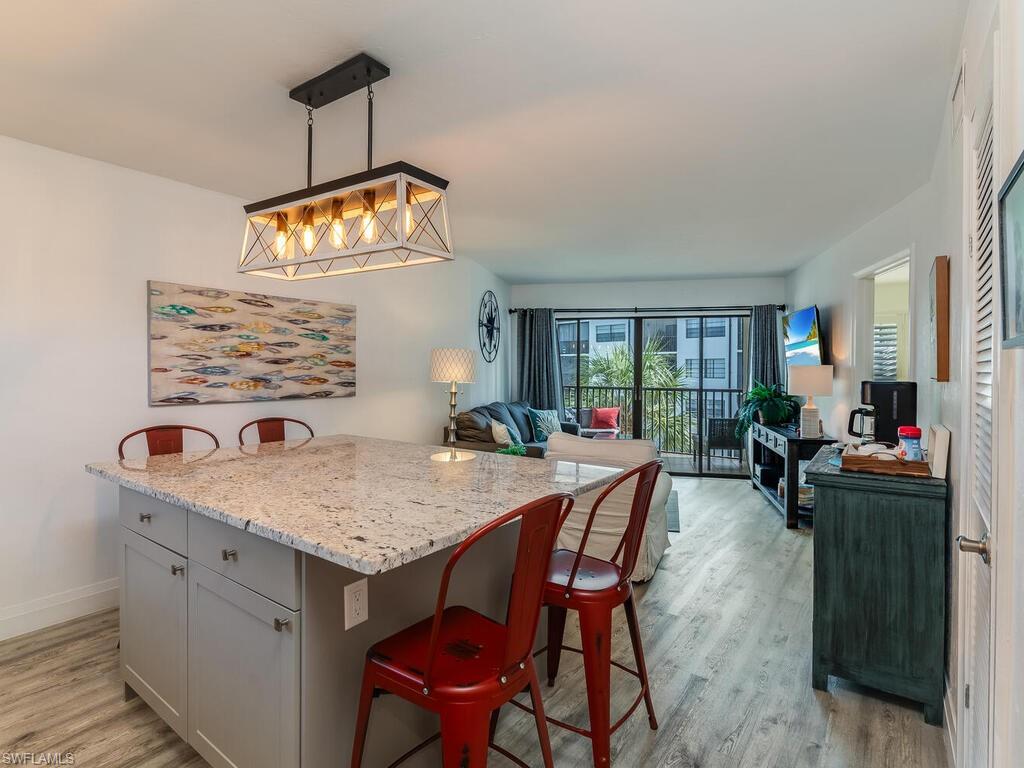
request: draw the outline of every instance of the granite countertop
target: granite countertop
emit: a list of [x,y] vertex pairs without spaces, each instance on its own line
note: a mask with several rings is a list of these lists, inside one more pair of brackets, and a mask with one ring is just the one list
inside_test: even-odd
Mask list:
[[607,484],[625,471],[618,467],[475,452],[475,459],[456,463],[435,462],[429,458],[442,448],[363,437],[338,435],[326,437],[90,464],[85,470],[109,481],[363,573],[374,574],[390,570],[457,543],[480,526],[529,501],[560,491],[579,495]]

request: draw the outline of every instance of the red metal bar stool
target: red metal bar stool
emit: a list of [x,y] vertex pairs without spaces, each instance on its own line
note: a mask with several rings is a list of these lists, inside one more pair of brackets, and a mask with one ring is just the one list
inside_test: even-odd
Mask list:
[[[654,460],[631,470],[606,487],[593,505],[577,552],[559,549],[552,555],[543,602],[548,608],[548,636],[547,659],[548,686],[554,685],[563,649],[583,654],[590,721],[590,731],[547,717],[548,722],[592,739],[594,766],[610,766],[610,737],[635,711],[641,700],[645,701],[650,726],[654,731],[658,727],[652,700],[633,595],[631,577],[638,558],[653,492],[661,467],[660,461]],[[584,554],[596,513],[602,502],[619,487],[635,477],[636,483],[629,519],[622,537],[610,561]],[[641,684],[640,693],[624,715],[612,725],[610,709],[610,674],[612,665],[638,678]],[[633,670],[611,660],[612,610],[620,605],[624,606],[637,669]],[[582,650],[563,646],[567,609],[577,611],[580,623]]]
[[297,424],[307,430],[310,438],[315,436],[311,427],[303,421],[284,417],[269,417],[248,422],[239,431],[238,437],[239,445],[245,445],[243,434],[248,427],[256,426],[260,443],[273,442],[280,442],[285,440],[285,422]]
[[179,453],[183,452],[184,431],[188,430],[204,434],[211,438],[215,448],[221,447],[217,438],[212,432],[202,428],[186,425],[158,425],[139,429],[125,436],[118,445],[118,451],[119,459],[125,459],[124,448],[127,441],[140,434],[145,434],[148,448],[149,455],[153,456]]
[[[488,748],[494,749],[518,765],[529,768],[524,762],[492,742],[498,709],[529,687],[535,711],[535,717],[545,768],[554,766],[532,652],[549,562],[561,523],[573,505],[569,494],[555,494],[529,503],[478,529],[455,549],[443,572],[434,615],[373,645],[367,652],[351,761],[352,768],[361,766],[372,700],[382,692],[392,693],[440,716],[444,768],[481,768],[487,764]],[[520,518],[519,538],[505,624],[498,623],[465,606],[445,607],[452,570],[466,551],[491,531]],[[395,766],[437,739],[436,734],[391,764]]]

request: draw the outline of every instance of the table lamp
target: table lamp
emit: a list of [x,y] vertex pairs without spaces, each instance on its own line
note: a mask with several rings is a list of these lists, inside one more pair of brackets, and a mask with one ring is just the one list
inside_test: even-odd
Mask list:
[[455,447],[456,433],[457,383],[473,383],[475,379],[475,358],[473,350],[457,348],[436,348],[431,353],[431,381],[450,383],[449,416],[449,424],[448,441],[450,450],[430,456],[433,460],[448,462],[469,460],[474,458],[474,453],[457,451]]
[[819,409],[814,405],[813,395],[831,395],[833,391],[833,366],[828,365],[791,366],[788,371],[788,394],[808,396],[807,402],[800,410],[800,436],[807,438],[817,438],[822,436]]

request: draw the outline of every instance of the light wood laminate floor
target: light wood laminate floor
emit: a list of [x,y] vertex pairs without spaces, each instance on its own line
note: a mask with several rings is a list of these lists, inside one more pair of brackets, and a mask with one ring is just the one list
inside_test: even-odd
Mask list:
[[[940,768],[947,765],[943,730],[924,724],[919,708],[889,697],[878,698],[833,678],[828,694],[814,691],[810,684],[812,531],[786,529],[780,516],[744,481],[676,477],[682,526],[652,583],[639,589],[639,610],[660,730],[652,733],[640,709],[613,738],[613,764],[622,767],[856,767]],[[137,698],[124,703],[117,668],[117,612],[112,610],[0,644],[0,753],[74,753],[76,765],[91,768],[207,765]],[[581,659],[565,653],[557,686],[544,692],[549,715],[585,725],[586,701]],[[496,740],[534,765],[541,764],[531,717],[508,707],[502,714]],[[589,765],[589,742],[553,727],[552,736],[556,766]],[[635,680],[615,670],[613,713],[623,711],[635,693]],[[615,658],[632,665],[625,622],[620,616],[614,640]],[[575,622],[570,618],[566,643],[577,644]],[[490,765],[512,765],[494,752]],[[348,755],[339,756],[338,766],[347,765]]]

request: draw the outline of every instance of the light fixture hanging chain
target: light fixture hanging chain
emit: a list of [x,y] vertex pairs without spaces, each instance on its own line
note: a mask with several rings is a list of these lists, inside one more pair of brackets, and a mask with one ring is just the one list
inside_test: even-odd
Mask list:
[[313,106],[307,106],[307,188],[312,187],[313,140]]
[[373,133],[373,104],[374,94],[371,82],[367,87],[368,117],[367,159],[367,170],[372,170],[373,166],[372,159]]

